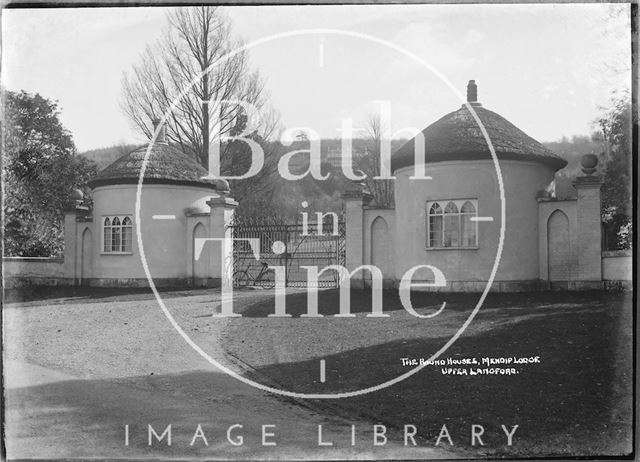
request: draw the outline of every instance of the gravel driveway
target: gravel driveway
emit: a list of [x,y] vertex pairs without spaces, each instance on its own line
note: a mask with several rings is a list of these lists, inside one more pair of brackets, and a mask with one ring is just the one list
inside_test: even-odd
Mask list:
[[[385,446],[372,445],[372,424],[323,415],[306,403],[277,397],[244,384],[220,372],[194,352],[172,328],[152,297],[146,294],[93,298],[73,298],[8,304],[4,308],[4,339],[7,455],[11,458],[157,458],[178,457],[220,459],[261,459],[428,458],[450,456],[430,447],[407,447],[391,438]],[[178,321],[203,349],[220,359],[226,359],[219,343],[227,322],[209,317],[221,298],[217,292],[190,291],[169,293],[166,298],[167,305]],[[148,446],[148,424],[159,434],[171,423],[172,446],[168,446],[165,439]],[[257,290],[237,294],[237,305],[253,303],[265,296]],[[232,437],[243,435],[243,445],[235,446],[227,441],[227,431],[233,424]],[[333,442],[333,446],[318,447],[318,425],[323,425],[323,440]],[[276,446],[262,445],[263,432],[276,434],[265,437],[267,442],[276,441]],[[203,435],[191,443],[200,423]],[[352,424],[356,429],[356,445],[351,444]],[[125,444],[125,425],[129,427],[129,445]]]

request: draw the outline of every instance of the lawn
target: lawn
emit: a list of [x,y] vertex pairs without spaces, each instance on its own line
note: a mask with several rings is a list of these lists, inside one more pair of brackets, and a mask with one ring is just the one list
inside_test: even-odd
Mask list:
[[[525,294],[490,294],[475,320],[458,340],[441,358],[539,357],[539,363],[512,365],[517,373],[510,375],[444,375],[441,367],[429,366],[399,384],[366,395],[336,400],[315,400],[310,404],[334,415],[384,424],[399,434],[405,424],[413,424],[419,429],[415,440],[422,445],[433,445],[443,424],[447,427],[456,448],[478,455],[498,455],[508,457],[575,456],[605,456],[627,454],[632,446],[632,296],[628,293],[582,292],[552,292]],[[422,313],[433,312],[444,300],[448,303],[442,314],[430,320],[418,319],[408,315],[402,308],[395,292],[384,292],[384,308],[391,316],[386,319],[365,318],[371,306],[369,291],[352,291],[351,310],[359,315],[350,319],[328,317],[313,319],[298,317],[307,309],[306,293],[297,293],[287,296],[287,311],[293,318],[267,318],[274,309],[274,300],[267,298],[243,308],[243,318],[234,318],[227,325],[222,344],[229,354],[252,367],[248,375],[257,380],[299,392],[344,392],[378,384],[408,371],[401,358],[427,358],[444,344],[468,316],[479,295],[413,294],[413,302]],[[320,294],[319,308],[322,315],[335,314],[338,309],[338,291],[325,291]],[[471,447],[470,428],[473,423],[485,427],[484,446]],[[511,447],[507,446],[501,425],[518,427]],[[323,384],[319,379],[319,359],[326,361],[327,379]]]

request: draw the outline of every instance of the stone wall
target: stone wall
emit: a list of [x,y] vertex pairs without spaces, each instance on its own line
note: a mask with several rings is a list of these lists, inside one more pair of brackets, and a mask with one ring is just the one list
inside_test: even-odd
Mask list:
[[597,175],[577,176],[573,184],[578,194],[577,200],[578,264],[578,279],[582,281],[603,281],[602,273],[601,224],[601,191],[602,181]]
[[630,289],[632,286],[632,276],[633,259],[631,250],[619,250],[617,251],[606,251],[602,252],[602,275],[605,288],[614,289]]
[[45,286],[74,285],[73,279],[65,277],[64,264],[64,258],[58,257],[3,257],[3,280],[5,288],[10,288],[30,286]]

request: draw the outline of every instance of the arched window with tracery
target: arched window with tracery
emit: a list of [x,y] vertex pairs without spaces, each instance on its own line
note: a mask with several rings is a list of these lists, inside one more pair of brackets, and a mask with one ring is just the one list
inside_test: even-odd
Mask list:
[[103,252],[111,252],[111,219],[107,216],[104,221],[104,231],[103,235],[104,237],[103,242],[104,240]]
[[473,199],[433,201],[427,202],[427,209],[428,213],[427,224],[427,247],[434,248],[473,248],[477,247],[477,223],[475,219],[477,216],[477,200]]
[[131,252],[132,246],[132,222],[131,218],[127,216],[122,221],[122,252]]
[[103,253],[132,253],[132,220],[130,216],[111,216],[105,218],[103,222]]
[[461,221],[460,219],[461,231],[461,245],[464,247],[472,247],[477,246],[477,221],[473,221],[472,218],[477,216],[475,205],[470,201],[466,201],[460,209]]
[[428,234],[428,247],[442,247],[443,231],[443,211],[441,206],[437,203],[433,203],[429,209],[428,226],[429,231]]
[[459,247],[460,245],[459,239],[460,229],[460,221],[459,210],[455,203],[450,201],[447,204],[444,211],[444,230],[443,247]]

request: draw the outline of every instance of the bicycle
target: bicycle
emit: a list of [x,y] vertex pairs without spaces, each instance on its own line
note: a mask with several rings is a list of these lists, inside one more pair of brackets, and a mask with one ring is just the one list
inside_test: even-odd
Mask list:
[[269,289],[275,286],[274,274],[268,270],[269,266],[266,262],[260,262],[262,267],[258,275],[255,277],[251,274],[248,267],[244,269],[235,271],[233,274],[233,282],[234,288],[246,288],[251,282],[253,286],[258,286]]

